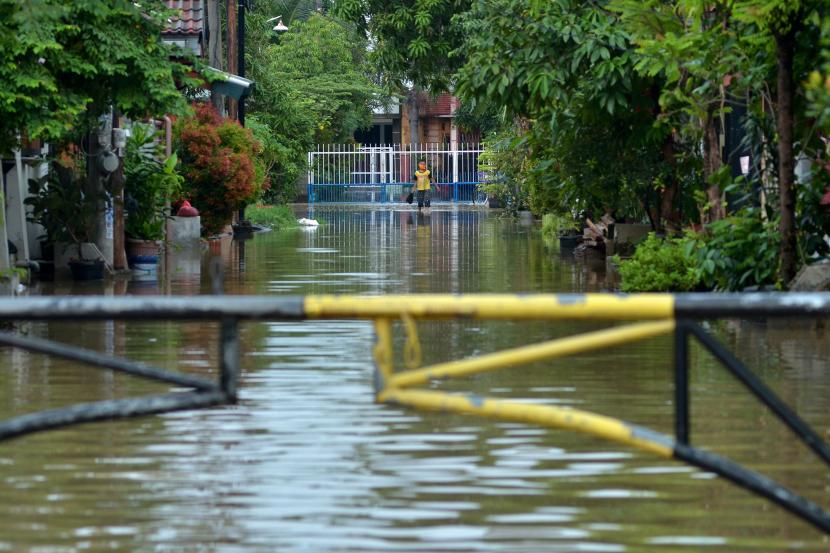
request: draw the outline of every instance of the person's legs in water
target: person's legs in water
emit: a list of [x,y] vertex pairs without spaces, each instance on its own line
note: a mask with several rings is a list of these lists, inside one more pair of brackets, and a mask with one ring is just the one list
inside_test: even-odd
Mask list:
[[425,207],[429,208],[430,206],[431,208],[431,190],[425,190],[424,193],[424,197]]
[[420,211],[424,206],[425,195],[426,191],[422,190],[418,190],[417,192],[416,190],[416,195],[418,207]]

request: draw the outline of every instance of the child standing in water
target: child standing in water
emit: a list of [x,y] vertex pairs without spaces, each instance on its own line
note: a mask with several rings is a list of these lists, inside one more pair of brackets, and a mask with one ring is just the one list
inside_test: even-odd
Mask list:
[[[426,167],[426,162],[422,160],[418,162],[418,168],[414,174],[413,192],[415,192],[419,211],[424,207],[430,208],[431,202],[431,184],[432,182],[431,173]],[[439,186],[435,184],[436,191],[440,191]]]

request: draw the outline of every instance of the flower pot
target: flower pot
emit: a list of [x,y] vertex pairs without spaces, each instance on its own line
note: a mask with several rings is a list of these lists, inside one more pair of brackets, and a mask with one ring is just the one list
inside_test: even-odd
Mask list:
[[560,249],[571,250],[577,247],[581,241],[582,236],[578,235],[561,235],[559,237]]
[[140,256],[129,256],[128,261],[130,266],[136,273],[137,277],[144,275],[152,275],[154,279],[157,272],[159,259],[159,255],[144,255]]
[[55,265],[53,261],[49,260],[38,260],[38,270],[34,274],[35,278],[40,281],[54,281],[55,275]]
[[41,251],[41,255],[42,259],[49,261],[54,260],[55,255],[55,251],[54,244],[50,242],[44,241],[40,241]]
[[126,252],[128,257],[142,257],[151,256],[158,257],[160,250],[161,242],[156,240],[144,240],[127,238],[126,243]]
[[103,279],[104,261],[99,259],[94,261],[70,261],[69,266],[74,280],[82,281],[97,280]]

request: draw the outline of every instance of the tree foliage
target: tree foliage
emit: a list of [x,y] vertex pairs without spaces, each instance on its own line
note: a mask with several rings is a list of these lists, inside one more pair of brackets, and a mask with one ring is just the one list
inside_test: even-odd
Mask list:
[[372,53],[377,64],[390,80],[398,83],[406,81],[436,93],[449,88],[452,83],[455,71],[464,60],[462,34],[457,15],[466,13],[470,8],[471,0],[406,0],[395,2],[380,0],[338,0],[335,7],[337,13],[345,19],[352,22],[373,41]]
[[458,19],[463,23],[467,58],[458,75],[458,91],[462,96],[477,99],[485,99],[508,108],[517,115],[532,117],[541,114],[555,115],[566,114],[578,104],[589,102],[611,114],[630,105],[630,93],[640,85],[633,80],[633,52],[627,35],[617,24],[616,17],[602,6],[605,2],[586,3],[573,0],[555,0],[548,2],[529,0],[476,0],[470,12]]
[[[741,228],[768,248],[757,257],[780,266],[779,279],[788,281],[798,257],[802,262],[829,253],[823,237],[830,228],[830,6],[826,0],[487,0],[383,3],[372,0],[341,0],[337,5],[369,33],[382,67],[400,80],[436,87],[451,83],[467,109],[461,120],[473,120],[489,112],[498,113],[503,127],[489,136],[497,151],[484,161],[499,161],[490,185],[526,199],[535,211],[609,211],[674,231],[693,223],[713,224],[714,236],[723,237],[730,224],[716,221],[741,214]],[[723,137],[737,125],[744,127],[740,150],[750,152],[749,195],[741,202],[727,192],[735,180],[732,174],[736,145]],[[769,280],[769,274],[751,274],[739,263],[726,263],[720,286],[731,287]],[[447,54],[447,43],[428,39],[437,29],[454,31],[455,47]],[[795,179],[795,163],[812,161],[812,172]],[[734,244],[712,239],[709,251],[726,250]],[[769,240],[780,240],[778,254],[769,253]],[[506,174],[523,190],[517,191],[503,180]],[[779,231],[773,232],[769,220],[779,221]],[[760,217],[772,207],[777,215]]]
[[356,39],[355,33],[341,23],[328,17],[314,14],[307,21],[296,23],[269,51],[265,69],[294,91],[301,100],[301,108],[313,114],[317,127],[314,138],[319,142],[337,142],[349,140],[357,129],[368,125],[371,121],[371,108],[378,90],[369,79],[368,73],[369,69],[365,62],[365,45]]
[[187,76],[190,66],[170,58],[174,51],[162,42],[160,35],[169,14],[161,0],[149,0],[138,3],[127,0],[0,0],[0,145],[0,149],[6,149],[16,144],[16,135],[23,130],[31,138],[56,139],[81,124],[84,117],[91,119],[113,106],[126,115],[137,118],[180,111],[187,105],[177,88],[176,83],[192,82]]
[[248,30],[251,38],[248,61],[250,72],[257,85],[250,103],[252,127],[263,140],[272,182],[268,200],[279,201],[290,197],[297,179],[305,168],[306,154],[315,143],[350,141],[356,129],[370,125],[372,105],[377,101],[378,88],[370,79],[371,70],[366,60],[366,46],[350,25],[324,14],[311,13],[307,20],[295,19],[287,32],[277,37],[267,21],[273,13],[263,9],[252,14],[248,21]]
[[230,223],[234,212],[257,199],[268,182],[260,159],[261,145],[254,139],[250,130],[241,127],[237,122],[220,117],[213,106],[203,103],[194,105],[195,115],[177,120],[175,129],[177,146],[182,165],[182,172],[185,179],[183,190],[184,198],[192,202],[201,212],[203,230],[210,235],[220,232]]
[[660,79],[637,72],[638,56],[627,32],[619,23],[617,14],[607,9],[608,2],[505,0],[478,0],[467,14],[459,18],[464,26],[467,60],[458,73],[458,91],[467,102],[504,106],[508,113],[527,121],[529,152],[533,159],[526,166],[531,207],[540,212],[573,209],[595,212],[612,211],[629,218],[651,217],[656,227],[684,207],[677,190],[681,185],[680,170],[695,170],[685,163],[683,146],[676,144],[670,128],[654,125],[660,113],[658,102]]

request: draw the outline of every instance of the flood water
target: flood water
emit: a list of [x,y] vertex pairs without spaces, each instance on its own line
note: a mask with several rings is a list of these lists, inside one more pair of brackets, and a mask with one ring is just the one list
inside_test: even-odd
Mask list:
[[[51,553],[84,551],[197,552],[447,552],[826,551],[830,542],[817,531],[777,507],[712,475],[587,436],[524,425],[373,404],[370,322],[320,321],[245,324],[242,329],[243,365],[239,405],[110,423],[95,423],[0,443],[0,551]],[[435,211],[425,218],[406,211],[316,211],[325,224],[314,231],[294,230],[261,234],[248,241],[217,243],[202,255],[177,252],[173,269],[161,281],[42,285],[39,294],[198,294],[210,292],[209,256],[222,255],[226,271],[225,292],[230,294],[546,292],[604,291],[608,284],[602,269],[545,248],[538,231],[480,210]],[[667,336],[632,345],[441,384],[443,388],[576,407],[621,418],[672,433],[672,344]],[[830,471],[706,354],[692,348],[692,442],[764,472],[830,508]],[[830,439],[830,331],[802,322],[720,321],[709,326],[811,424]],[[24,352],[0,349],[0,418],[86,401],[166,391],[165,386]],[[201,323],[111,323],[29,324],[21,331],[202,375],[216,375],[216,326]],[[605,326],[601,323],[464,322],[423,323],[419,328],[426,362],[465,357]],[[403,328],[396,326],[396,344],[403,344]]]

